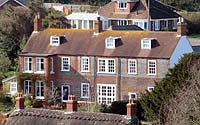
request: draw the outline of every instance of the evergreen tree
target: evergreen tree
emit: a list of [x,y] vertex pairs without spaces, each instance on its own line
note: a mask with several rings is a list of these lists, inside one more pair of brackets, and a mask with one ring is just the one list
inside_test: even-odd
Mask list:
[[147,92],[141,96],[140,100],[139,100],[144,110],[144,114],[143,114],[147,121],[159,121],[160,118],[163,111],[163,107],[167,102],[168,104],[169,100],[173,98],[178,90],[181,89],[182,86],[185,81],[189,79],[190,75],[189,70],[194,63],[195,60],[200,58],[200,54],[196,54],[195,53],[191,54],[186,54],[180,61],[173,69],[169,69],[169,71],[166,75],[161,81],[157,82],[156,83],[155,87],[153,92]]

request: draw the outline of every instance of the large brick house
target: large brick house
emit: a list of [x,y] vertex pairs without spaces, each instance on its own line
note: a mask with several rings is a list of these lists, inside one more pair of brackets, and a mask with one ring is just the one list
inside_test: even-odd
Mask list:
[[154,81],[162,79],[168,71],[168,68],[173,68],[183,54],[192,52],[193,51],[185,35],[186,25],[182,22],[178,22],[178,32],[162,32],[125,30],[108,30],[100,32],[98,29],[94,30],[61,29],[46,29],[42,31],[38,31],[38,26],[39,24],[36,17],[34,27],[34,31],[25,46],[19,58],[20,64],[20,71],[24,74],[31,74],[31,77],[24,77],[19,84],[25,93],[32,93],[35,98],[42,99],[47,98],[49,90],[57,85],[61,90],[62,101],[66,101],[69,94],[77,95],[78,100],[84,100],[97,101],[95,102],[110,104],[112,101],[132,98],[136,99],[140,93],[146,90],[152,91],[154,85]]

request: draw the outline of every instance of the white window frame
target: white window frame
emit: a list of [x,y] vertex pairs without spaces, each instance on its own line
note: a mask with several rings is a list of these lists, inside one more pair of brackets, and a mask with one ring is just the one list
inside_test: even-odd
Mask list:
[[156,31],[160,30],[160,20],[155,20],[155,29]]
[[[70,69],[70,57],[62,57],[61,60],[61,71],[68,71],[69,73]],[[67,60],[67,64],[66,65],[67,69],[64,69],[64,60],[65,58]]]
[[[148,75],[157,75],[157,61],[155,60],[148,60]],[[151,62],[155,63],[155,67],[151,67],[149,66],[150,62]],[[149,68],[154,68],[155,72],[156,73],[151,73],[151,69]]]
[[151,40],[153,40],[149,38],[145,38],[141,40],[141,49],[151,49]]
[[[32,61],[33,61],[32,57],[24,57],[24,72],[29,73],[33,72],[33,65]],[[27,63],[27,68],[26,69],[26,65]],[[30,70],[30,66],[31,64],[31,68]],[[31,58],[31,62],[30,60]],[[27,62],[26,61],[27,59]]]
[[[32,88],[31,84],[31,80],[25,80],[24,83],[24,93],[27,94],[31,94],[31,90]],[[26,81],[28,83],[27,86],[28,89],[26,91]]]
[[106,48],[110,49],[114,49],[115,47],[115,41],[116,39],[112,37],[108,37],[108,39],[107,37],[105,41],[106,47]]
[[[90,94],[90,84],[88,83],[81,83],[81,98],[89,98]],[[84,92],[84,86],[87,86],[87,88],[85,88],[86,89],[85,92]],[[87,96],[84,95],[84,93],[88,93],[87,94]]]
[[127,9],[127,7],[128,3],[126,2],[122,2],[118,1],[118,8],[121,9]]
[[[98,103],[100,103],[101,105],[101,103],[109,105],[114,101],[116,101],[116,85],[110,84],[97,84],[97,99]],[[102,89],[104,86],[105,90],[104,93],[105,91],[104,95],[102,90],[104,89]],[[103,99],[105,99],[105,103],[103,103]],[[111,90],[108,89],[108,87],[111,87]],[[110,99],[112,100],[109,100]]]
[[[137,74],[137,60],[135,59],[128,59],[128,74]],[[132,66],[131,63],[135,63],[136,64]],[[130,69],[134,69],[135,71],[134,72]]]
[[178,19],[174,19],[173,22],[173,30],[177,29],[177,27]]
[[[44,99],[44,82],[42,81],[36,81],[35,86],[35,98],[38,99]],[[39,95],[37,95],[37,89],[39,89]],[[42,87],[43,89],[43,97],[42,94]]]
[[[13,95],[17,93],[17,83],[16,79],[12,79],[11,81],[10,79],[10,91],[11,95]],[[15,89],[14,91],[12,90]],[[14,88],[13,86],[14,84]]]
[[68,87],[68,98],[70,94],[70,86],[68,85],[62,85],[61,90],[61,95],[62,93],[61,98],[62,102],[66,102],[68,99],[67,100],[63,100],[63,87]]
[[[136,93],[129,92],[128,95],[129,95],[129,99],[132,99],[137,100],[138,98],[138,94]],[[131,95],[135,95],[135,98],[131,98]]]
[[[90,60],[89,60],[89,57],[81,57],[81,72],[89,72],[90,71]],[[87,60],[87,63],[83,61]],[[88,67],[86,68],[86,67]],[[87,70],[86,70],[87,69]]]
[[[71,28],[74,29],[78,29],[78,20],[71,20]],[[75,26],[75,27],[74,28],[74,26]]]
[[60,36],[58,36],[52,35],[54,36],[50,36],[50,45],[53,46],[59,46],[60,44]]
[[[115,74],[116,70],[116,68],[115,59],[107,58],[109,59],[105,58],[98,58],[98,73],[104,73],[111,74]],[[105,62],[105,73],[104,71],[100,71],[100,60],[104,60]],[[109,72],[109,61],[114,61],[114,72]]]
[[[89,22],[87,21],[89,20],[82,20],[82,29],[88,29]],[[85,28],[85,24],[86,22],[86,26]]]
[[[36,60],[35,66],[36,65],[35,69],[35,73],[44,73],[45,69],[45,59],[42,57],[37,57]],[[44,68],[43,70],[41,65],[43,64],[43,68]],[[41,60],[38,62],[36,61]],[[41,61],[42,59],[43,61],[44,62]],[[40,69],[37,69],[38,68]]]
[[120,26],[124,26],[128,25],[128,20],[118,20],[118,25]]
[[154,89],[154,87],[149,87],[146,89],[150,92],[152,92]]
[[53,60],[54,62],[53,57],[50,57],[50,63],[49,61],[50,65],[49,64],[50,68],[50,74],[54,74],[54,65]]

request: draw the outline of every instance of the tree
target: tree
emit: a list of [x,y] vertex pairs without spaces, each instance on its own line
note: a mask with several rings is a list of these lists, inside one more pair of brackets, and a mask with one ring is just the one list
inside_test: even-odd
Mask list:
[[[161,120],[163,117],[163,112],[165,104],[169,103],[170,100],[175,97],[177,91],[181,89],[185,82],[190,78],[191,78],[190,74],[190,70],[189,70],[195,62],[195,60],[199,59],[200,55],[200,54],[192,53],[194,54],[186,54],[180,61],[173,69],[169,69],[169,71],[166,75],[161,81],[157,82],[153,92],[147,92],[141,96],[140,100],[139,100],[144,110],[144,114],[143,114],[146,119],[146,120],[160,122],[160,118]],[[200,68],[198,65],[197,69],[199,69]]]
[[28,9],[20,7],[15,7],[7,6],[4,11],[3,9],[0,14],[0,45],[1,43],[0,49],[1,51],[6,52],[6,54],[12,62],[15,62],[15,63],[12,64],[15,65],[16,64],[15,60],[17,58],[19,49],[20,41],[24,36],[28,36],[30,35],[32,31],[31,29],[32,24],[30,24],[30,18],[26,16]]
[[200,63],[200,59],[196,59],[195,63],[193,63],[193,64],[189,70],[189,77],[183,84],[180,89],[176,92],[175,97],[169,100],[169,102],[164,105],[162,114],[160,115],[162,116],[160,120],[162,124],[168,124],[185,125],[196,124],[200,124],[200,72],[199,68]]
[[46,14],[42,20],[42,24],[43,26],[41,27],[46,28],[51,28],[49,27],[58,28],[66,28],[67,26],[67,21],[65,17],[64,13],[61,12],[53,9],[54,8],[51,8],[46,10]]
[[50,90],[48,101],[49,104],[54,106],[56,108],[60,108],[62,105],[61,97],[61,93],[60,88],[56,87],[55,86],[52,90],[51,92]]

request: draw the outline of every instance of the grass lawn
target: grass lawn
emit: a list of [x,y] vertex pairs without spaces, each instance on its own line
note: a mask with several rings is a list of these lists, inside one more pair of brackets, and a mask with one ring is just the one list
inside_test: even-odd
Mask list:
[[192,35],[188,35],[188,37],[193,38],[200,38],[200,34],[190,34]]

